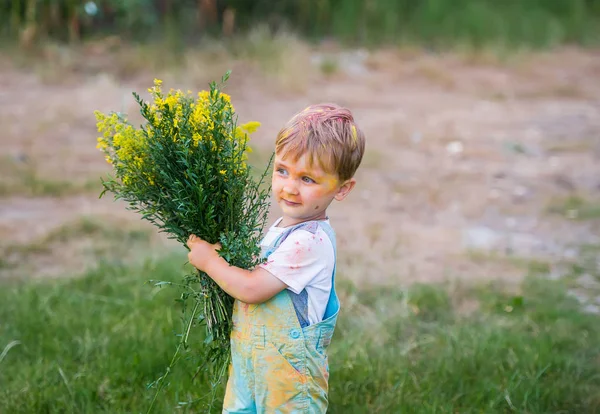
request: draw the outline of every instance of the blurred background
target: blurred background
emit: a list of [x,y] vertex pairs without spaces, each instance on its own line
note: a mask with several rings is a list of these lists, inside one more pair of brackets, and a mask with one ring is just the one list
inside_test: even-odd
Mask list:
[[[158,288],[148,280],[180,282],[187,271],[185,251],[109,196],[99,199],[101,179],[111,172],[96,146],[94,110],[127,112],[134,123],[142,121],[131,92],[147,97],[154,78],[163,79],[165,88],[200,91],[232,69],[227,88],[241,122],[256,120],[263,124],[253,137],[251,162],[259,174],[266,167],[278,130],[293,114],[312,103],[330,101],[349,107],[368,140],[355,191],[343,202],[332,205],[329,214],[339,240],[338,273],[343,309],[331,350],[331,413],[469,413],[473,412],[600,413],[600,89],[600,0],[109,0],[5,0],[0,9],[0,413],[145,412],[156,392],[155,382],[170,363],[182,330],[181,290],[177,286]],[[209,412],[211,374],[195,376],[203,330],[200,326],[157,398],[155,412]],[[217,410],[223,389],[218,388],[215,397]]]

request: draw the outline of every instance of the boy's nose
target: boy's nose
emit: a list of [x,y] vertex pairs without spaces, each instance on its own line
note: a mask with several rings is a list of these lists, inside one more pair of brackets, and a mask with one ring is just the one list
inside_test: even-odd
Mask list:
[[294,195],[298,194],[298,190],[296,185],[292,183],[287,183],[283,188],[283,190],[285,193]]

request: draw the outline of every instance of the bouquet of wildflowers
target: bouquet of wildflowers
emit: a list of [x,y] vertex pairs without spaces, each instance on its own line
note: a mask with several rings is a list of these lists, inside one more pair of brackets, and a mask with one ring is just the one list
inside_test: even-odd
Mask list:
[[[256,180],[247,163],[248,138],[259,126],[258,121],[239,125],[229,96],[221,92],[217,83],[210,83],[210,91],[202,91],[195,98],[190,92],[172,91],[165,94],[161,89],[161,81],[155,79],[154,86],[149,89],[153,100],[147,103],[134,93],[145,123],[137,128],[129,123],[124,115],[116,113],[106,114],[96,112],[98,131],[103,134],[98,139],[98,148],[104,152],[107,160],[113,166],[113,176],[103,180],[104,192],[112,192],[116,199],[126,200],[130,209],[138,212],[170,237],[184,244],[192,233],[211,243],[221,242],[220,254],[232,265],[248,269],[258,264],[260,236],[266,221],[269,205],[267,189],[263,185],[267,170]],[[223,291],[204,273],[196,271],[185,278],[182,302],[189,298],[193,299],[193,309],[185,330],[182,343],[185,347],[191,326],[202,324],[206,326],[207,361],[224,367],[228,359],[233,299]],[[221,81],[223,85],[229,76],[228,72]]]

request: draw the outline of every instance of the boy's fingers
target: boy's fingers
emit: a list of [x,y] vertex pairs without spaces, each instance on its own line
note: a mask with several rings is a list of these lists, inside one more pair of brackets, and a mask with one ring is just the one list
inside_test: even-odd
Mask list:
[[195,241],[195,237],[197,236],[191,235],[190,235],[186,243],[187,246],[190,247],[191,247],[191,246]]
[[[199,238],[198,236],[191,234],[188,239],[186,243],[187,246],[191,248],[191,245],[198,243],[204,242],[208,245],[209,243]],[[218,242],[211,246],[217,250],[222,248],[221,244]]]

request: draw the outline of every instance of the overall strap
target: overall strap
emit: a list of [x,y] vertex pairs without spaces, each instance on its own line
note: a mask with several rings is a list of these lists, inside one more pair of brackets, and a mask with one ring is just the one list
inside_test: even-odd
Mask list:
[[332,275],[332,286],[329,298],[325,312],[323,317],[323,321],[327,320],[337,315],[339,311],[340,307],[340,303],[337,294],[335,290],[335,276],[336,272],[337,252],[336,238],[335,233],[333,229],[328,223],[324,222],[318,222],[319,225],[327,235],[331,241],[334,251],[334,256],[335,260]]

